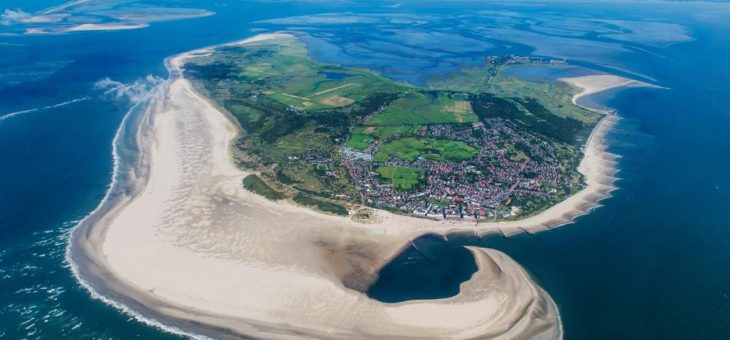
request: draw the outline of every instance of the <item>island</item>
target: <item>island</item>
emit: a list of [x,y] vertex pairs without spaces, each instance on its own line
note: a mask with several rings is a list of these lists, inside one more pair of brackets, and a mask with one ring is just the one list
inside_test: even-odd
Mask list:
[[468,69],[438,77],[425,87],[392,81],[372,71],[318,63],[310,57],[304,42],[289,37],[216,49],[214,53],[193,58],[183,65],[184,76],[192,81],[196,90],[233,118],[243,132],[234,144],[237,163],[243,168],[254,173],[244,180],[244,186],[271,199],[286,199],[330,213],[368,215],[362,207],[378,208],[419,217],[481,221],[519,218],[535,214],[563,200],[585,187],[577,168],[582,157],[581,146],[602,115],[570,104],[572,90],[568,84],[537,84],[502,75],[504,66],[557,63],[561,61],[521,57],[485,57],[485,67]]
[[[466,68],[422,86],[395,82],[369,70],[316,63],[296,35],[272,32],[229,44],[201,49],[172,57],[166,61],[170,76],[138,118],[122,125],[115,146],[115,181],[103,203],[73,230],[67,256],[77,278],[93,294],[145,322],[175,333],[225,339],[242,337],[348,339],[371,338],[521,338],[554,339],[563,337],[560,315],[551,297],[513,260],[498,250],[469,247],[478,269],[452,298],[383,303],[366,295],[380,269],[418,237],[429,234],[444,237],[456,232],[474,235],[532,233],[562,225],[594,208],[613,190],[615,156],[606,151],[602,140],[619,117],[579,107],[581,96],[621,86],[638,86],[642,83],[615,76],[600,74],[567,79],[555,84],[527,84],[503,75],[504,62],[520,62],[518,58],[492,59],[484,68]],[[138,150],[121,149],[119,142],[134,140]]]

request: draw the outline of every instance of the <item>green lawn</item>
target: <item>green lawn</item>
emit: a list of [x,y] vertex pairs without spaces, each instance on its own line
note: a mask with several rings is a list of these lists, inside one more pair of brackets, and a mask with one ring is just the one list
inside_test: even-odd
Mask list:
[[387,108],[383,111],[370,118],[367,125],[380,126],[395,126],[427,124],[441,124],[471,122],[475,122],[479,119],[472,111],[465,101],[450,98],[448,94],[444,92],[409,92],[394,102]]
[[357,128],[353,130],[353,134],[347,142],[347,146],[359,150],[363,150],[371,144],[374,139],[372,135],[365,133],[362,128]]
[[375,155],[374,160],[382,162],[386,161],[391,155],[409,161],[413,161],[421,157],[428,159],[440,161],[448,160],[451,161],[460,161],[473,158],[479,151],[478,149],[460,141],[438,139],[426,138],[415,138],[409,137],[395,140],[384,144]]
[[450,205],[450,201],[444,198],[432,198],[434,197],[430,198],[430,202],[435,205],[441,206],[442,207],[446,207]]
[[420,179],[426,171],[419,169],[404,167],[399,167],[385,166],[383,167],[379,167],[376,171],[388,182],[398,189],[408,190],[418,185]]

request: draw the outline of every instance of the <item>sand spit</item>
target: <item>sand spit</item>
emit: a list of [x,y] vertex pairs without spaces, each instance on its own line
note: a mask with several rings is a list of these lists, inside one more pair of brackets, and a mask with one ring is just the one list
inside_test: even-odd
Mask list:
[[661,88],[657,86],[643,82],[614,75],[604,74],[599,74],[595,75],[591,75],[558,79],[580,90],[572,99],[573,104],[592,110],[610,114],[611,112],[602,111],[583,106],[579,103],[580,99],[597,93],[617,88],[638,87],[650,87]]
[[[73,231],[67,254],[77,276],[89,289],[144,318],[187,333],[222,338],[249,336],[260,338],[494,338],[503,339],[524,338],[553,339],[563,337],[557,308],[547,293],[537,286],[517,263],[495,249],[471,248],[479,268],[470,280],[463,283],[459,294],[451,298],[387,304],[372,300],[362,293],[376,278],[378,270],[409,244],[410,240],[426,233],[448,234],[455,231],[478,233],[502,232],[506,234],[544,230],[565,223],[595,207],[613,189],[614,156],[604,152],[603,137],[618,118],[607,115],[591,135],[580,169],[587,179],[587,188],[543,213],[521,221],[472,224],[419,219],[377,211],[376,222],[364,224],[346,218],[325,215],[284,202],[271,202],[240,187],[245,173],[233,165],[230,142],[239,132],[234,124],[191,88],[191,84],[181,76],[180,66],[186,59],[212,51],[206,48],[174,57],[167,62],[171,77],[158,97],[151,103],[136,135],[142,147],[137,180],[131,184],[128,194],[108,198]],[[285,37],[276,34],[257,36],[237,44]]]
[[144,28],[150,26],[146,23],[116,23],[100,24],[89,23],[85,24],[80,24],[75,26],[60,28],[43,28],[45,27],[28,28],[24,33],[30,35],[55,34],[62,34],[72,32],[99,31],[128,30]]
[[116,24],[90,24],[82,24],[72,27],[67,30],[68,32],[83,31],[113,30],[122,30],[137,29],[141,28],[148,27],[148,24],[144,23],[135,24],[122,24],[124,23]]

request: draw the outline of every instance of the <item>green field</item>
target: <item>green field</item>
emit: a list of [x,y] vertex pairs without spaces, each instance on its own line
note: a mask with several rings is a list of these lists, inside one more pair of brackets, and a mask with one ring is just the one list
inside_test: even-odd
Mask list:
[[391,155],[401,159],[409,161],[413,161],[421,157],[428,159],[440,161],[461,161],[471,159],[476,156],[479,150],[460,141],[440,139],[407,137],[399,139],[383,144],[374,156],[374,160],[382,162],[386,161]]
[[419,184],[421,178],[425,172],[425,170],[405,167],[382,166],[376,170],[382,178],[392,185],[395,189],[409,190],[415,187]]
[[422,126],[420,125],[405,125],[403,126],[382,126],[375,128],[373,134],[382,140],[398,135],[398,136],[405,137],[414,135]]
[[420,125],[406,125],[402,126],[391,126],[369,127],[358,127],[353,129],[350,138],[346,144],[353,149],[364,150],[376,140],[384,141],[390,138],[397,138],[413,136],[422,126]]
[[450,205],[451,203],[448,199],[442,198],[433,198],[433,197],[429,200],[431,204],[437,205],[442,207],[446,207]]
[[363,150],[369,146],[373,142],[375,138],[374,138],[373,134],[366,130],[365,128],[360,127],[353,129],[352,134],[350,138],[347,142],[347,146],[359,150]]
[[392,126],[415,125],[461,123],[478,121],[478,117],[472,111],[470,105],[465,98],[452,98],[458,94],[452,95],[448,93],[439,91],[431,92],[418,92],[412,91],[406,93],[400,98],[394,102],[383,111],[370,118],[366,124],[376,126]]

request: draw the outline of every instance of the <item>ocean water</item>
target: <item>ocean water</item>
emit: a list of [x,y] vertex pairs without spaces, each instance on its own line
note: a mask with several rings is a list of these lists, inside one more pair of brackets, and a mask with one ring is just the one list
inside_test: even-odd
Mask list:
[[[305,34],[315,59],[376,69],[393,78],[418,83],[432,76],[477,63],[487,54],[529,54],[567,59],[573,65],[655,82],[669,90],[633,89],[594,99],[618,110],[623,120],[610,137],[611,150],[621,155],[618,191],[599,208],[568,226],[537,234],[478,239],[453,234],[446,243],[423,239],[384,269],[382,278],[369,293],[385,301],[451,296],[474,269],[461,245],[482,245],[502,250],[522,264],[559,305],[567,339],[718,339],[730,337],[730,117],[730,24],[724,18],[730,11],[726,4],[539,4],[523,6],[486,3],[409,3],[394,7],[366,4],[229,1],[199,3],[190,1],[176,4],[216,12],[212,16],[155,22],[138,30],[85,32],[50,35],[22,35],[23,24],[0,25],[0,338],[176,338],[92,298],[73,278],[64,257],[68,231],[101,201],[112,176],[112,140],[125,114],[166,76],[162,60],[175,53],[246,37],[261,31],[290,30]],[[57,1],[24,2],[11,0],[2,6],[31,12],[62,4]],[[164,6],[164,2],[136,1],[130,4]]]

